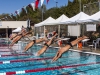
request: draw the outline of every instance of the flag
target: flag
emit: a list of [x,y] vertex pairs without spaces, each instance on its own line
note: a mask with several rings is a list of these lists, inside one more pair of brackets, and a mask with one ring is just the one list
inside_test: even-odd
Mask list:
[[14,12],[17,14],[17,11]]
[[16,18],[15,15],[16,17],[15,13],[11,13],[10,17],[13,19],[14,18]]
[[11,15],[12,18],[14,16],[12,12]]
[[35,3],[31,3],[27,6],[29,7],[33,10],[35,11]]
[[20,14],[19,10],[17,10],[15,11],[16,15],[20,16]]
[[27,13],[26,6],[23,6],[22,8],[22,12],[23,10],[26,14]]
[[29,4],[28,7],[32,8],[31,4]]
[[47,2],[48,5],[49,0],[46,0]]
[[32,3],[30,4],[33,11],[35,11],[35,3]]
[[35,3],[35,7],[37,10],[39,2],[41,0],[36,0]]
[[13,18],[17,18],[16,10],[13,14]]
[[12,15],[11,14],[7,15],[11,18],[12,18]]
[[41,0],[41,7],[43,5],[44,1],[45,0]]

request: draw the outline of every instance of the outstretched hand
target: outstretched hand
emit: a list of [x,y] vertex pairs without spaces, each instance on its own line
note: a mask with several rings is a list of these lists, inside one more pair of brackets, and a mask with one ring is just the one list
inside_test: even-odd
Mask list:
[[56,55],[52,60],[53,63],[55,61],[59,59],[57,58],[60,58],[62,54],[61,52],[60,54],[59,50]]
[[52,60],[52,62],[56,61],[61,57],[63,53],[69,50],[70,46],[68,45],[67,47],[63,47],[59,49],[55,56]]

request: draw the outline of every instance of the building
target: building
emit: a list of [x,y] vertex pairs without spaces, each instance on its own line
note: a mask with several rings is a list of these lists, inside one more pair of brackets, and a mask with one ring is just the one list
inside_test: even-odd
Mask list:
[[27,21],[0,21],[0,38],[10,37],[8,36],[13,32],[11,31],[19,27],[23,27],[21,26],[27,27],[27,23],[28,25]]

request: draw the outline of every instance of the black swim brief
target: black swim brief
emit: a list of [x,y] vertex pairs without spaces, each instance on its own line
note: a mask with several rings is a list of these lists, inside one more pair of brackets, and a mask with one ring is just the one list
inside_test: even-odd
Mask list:
[[73,47],[71,43],[70,42],[66,43],[71,46],[72,47]]
[[36,40],[33,40],[34,43],[36,43]]
[[51,42],[52,45],[54,42],[54,38]]
[[44,45],[48,47],[49,47],[49,46],[46,42]]

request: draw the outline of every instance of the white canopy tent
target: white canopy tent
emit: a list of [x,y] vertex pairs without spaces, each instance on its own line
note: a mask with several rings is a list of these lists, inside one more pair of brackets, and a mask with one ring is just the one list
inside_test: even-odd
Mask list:
[[45,26],[50,25],[48,24],[52,25],[50,23],[54,22],[56,20],[51,17],[50,17],[44,22],[43,27],[44,25],[44,36],[45,34]]
[[51,16],[43,25],[45,26],[46,25],[53,25],[51,23],[55,22],[55,18],[54,20]]
[[62,15],[58,18],[56,20],[55,24],[60,24],[60,22],[64,22],[70,19],[65,15],[64,14]]
[[61,23],[59,22],[64,22],[68,20],[69,18],[65,15],[64,14],[62,15],[55,20],[54,20],[51,22],[50,23],[46,23],[46,25],[59,25]]
[[11,32],[21,32],[21,27],[19,27],[14,30]]
[[43,21],[34,25],[35,27],[39,27],[44,25],[43,24],[46,22],[47,19]]
[[100,21],[100,11],[96,13],[91,16],[92,19],[90,20],[96,21]]
[[51,17],[50,17],[45,20],[37,24],[35,24],[35,27],[38,27],[43,26],[56,20]]
[[[78,36],[80,35],[80,25],[78,25],[78,20],[82,19],[89,16],[90,15],[88,15],[83,12],[81,12],[76,15],[72,17],[68,20],[64,22],[60,22],[60,24],[67,24],[68,26],[68,30],[69,34],[73,36],[73,33],[75,37],[75,35]],[[74,25],[74,26],[73,27],[73,25]]]
[[56,20],[51,17],[50,17],[45,20],[37,24],[35,24],[35,27],[39,27],[44,26],[44,31],[45,29],[45,25],[46,25]]
[[51,24],[58,25],[59,25],[58,29],[58,33],[60,36],[60,22],[64,22],[70,19],[65,15],[63,13],[61,16],[57,18],[55,22]]
[[85,12],[81,12],[76,15],[72,17],[68,20],[64,22],[60,22],[60,24],[77,24],[78,22],[78,20],[83,19],[87,17],[88,17],[90,16],[84,13]]
[[83,18],[77,21],[80,23],[87,23],[92,22],[90,23],[99,22],[100,21],[100,17],[99,14],[100,16],[100,11],[90,16]]
[[64,15],[62,15],[55,20],[55,19],[47,22],[44,24],[45,26],[50,25],[59,25],[58,30],[60,36],[60,27],[59,23],[62,22],[63,22],[69,19],[66,15],[62,14]]

